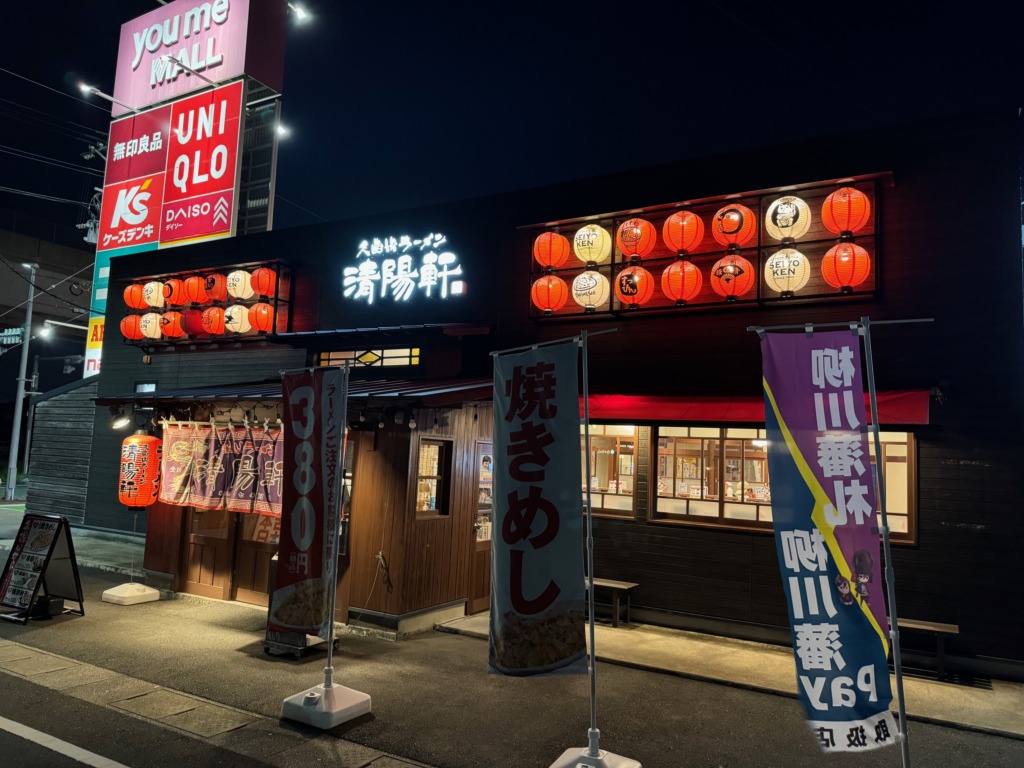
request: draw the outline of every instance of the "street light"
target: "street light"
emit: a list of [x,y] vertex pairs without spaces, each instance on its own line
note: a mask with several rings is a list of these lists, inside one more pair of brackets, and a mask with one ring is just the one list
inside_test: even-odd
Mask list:
[[297,21],[301,23],[304,22],[310,18],[310,14],[300,5],[298,3],[288,2],[287,4],[289,9],[295,14]]
[[20,441],[22,412],[25,393],[25,386],[35,288],[35,278],[38,264],[32,263],[23,263],[22,267],[29,270],[29,289],[24,328],[24,335],[17,386],[8,464],[7,483],[5,494],[6,500],[13,501],[15,497],[15,488],[17,480],[17,460]]
[[39,332],[39,336],[45,338],[49,337],[53,331],[53,326],[59,326],[71,328],[88,332],[88,327],[82,325],[60,321],[49,319],[45,319],[42,327]]
[[90,94],[94,94],[113,103],[123,107],[131,112],[138,112],[135,108],[105,93],[94,87],[81,82],[78,87],[83,93]]
[[162,56],[164,61],[174,64],[189,73],[197,77],[211,85],[216,85],[215,82],[196,70],[185,64],[171,54],[166,54]]

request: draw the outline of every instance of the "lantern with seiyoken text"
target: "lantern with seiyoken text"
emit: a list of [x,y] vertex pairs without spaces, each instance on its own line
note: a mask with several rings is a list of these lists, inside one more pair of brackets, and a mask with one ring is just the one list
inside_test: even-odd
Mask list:
[[229,273],[227,276],[226,286],[228,295],[234,298],[243,300],[251,298],[255,293],[251,284],[251,277],[249,273],[243,270],[236,270]]
[[662,290],[664,294],[678,305],[683,305],[697,296],[700,292],[703,281],[702,275],[698,267],[688,260],[681,260],[673,263],[663,271],[661,281]]
[[251,328],[248,313],[248,307],[236,304],[228,307],[224,312],[224,327],[226,332],[231,332],[241,334],[249,332]]
[[162,314],[154,312],[152,313],[147,313],[141,316],[139,322],[139,327],[144,338],[151,339],[158,339],[161,337],[162,319]]
[[666,219],[662,228],[662,237],[667,246],[678,254],[687,254],[698,248],[703,240],[705,231],[704,224],[701,218],[690,211],[683,210],[675,212]]
[[730,254],[717,261],[711,271],[711,285],[714,291],[728,301],[734,301],[751,290],[756,282],[756,275],[754,269],[748,260],[738,255]]
[[270,297],[274,296],[277,282],[277,275],[275,271],[267,267],[260,267],[252,272],[250,279],[250,284],[256,295]]
[[531,302],[546,315],[550,315],[562,308],[567,302],[569,294],[569,289],[564,280],[554,275],[545,275],[535,281],[531,289]]
[[634,309],[648,302],[653,294],[655,286],[652,274],[641,266],[632,266],[620,272],[616,277],[615,284],[615,293],[619,300],[630,309]]
[[853,187],[843,187],[828,195],[822,205],[822,222],[827,229],[836,234],[852,234],[863,228],[869,222],[871,211],[870,202],[866,194]]
[[533,256],[537,263],[544,268],[552,268],[557,269],[565,264],[571,252],[571,247],[567,238],[557,232],[544,232],[535,239],[533,247]]
[[867,251],[861,246],[848,242],[841,242],[828,250],[822,259],[821,267],[824,280],[831,286],[839,289],[842,293],[847,293],[864,282],[870,274],[871,268],[871,260]]
[[620,225],[616,234],[616,243],[624,257],[634,257],[641,258],[649,254],[656,244],[657,237],[655,227],[643,218],[636,217],[627,220]]
[[145,296],[144,289],[144,284],[132,284],[125,288],[124,293],[124,300],[126,305],[133,309],[144,309],[148,307]]
[[159,491],[162,444],[160,439],[149,434],[144,430],[139,430],[122,441],[118,487],[118,499],[121,504],[133,508],[147,507],[156,503]]
[[165,300],[163,291],[164,287],[163,283],[158,281],[153,281],[146,283],[143,287],[143,294],[146,307],[161,308],[165,305]]
[[140,325],[141,317],[138,315],[128,315],[121,320],[120,327],[121,333],[125,338],[133,341],[142,339],[144,336]]
[[588,312],[592,312],[607,303],[610,291],[609,280],[597,271],[588,270],[577,275],[572,284],[572,298]]
[[765,281],[770,289],[779,293],[784,297],[790,297],[807,285],[810,277],[810,266],[806,257],[797,250],[790,248],[784,248],[773,254],[765,261],[764,272]]
[[757,222],[752,210],[742,204],[730,204],[720,209],[712,219],[712,233],[716,241],[722,245],[733,247],[742,247],[753,237],[757,228]]
[[261,333],[268,333],[274,328],[274,310],[272,306],[265,302],[258,302],[248,309],[248,320],[251,328]]
[[601,226],[594,224],[586,224],[575,233],[573,243],[573,251],[579,260],[587,264],[598,264],[608,259],[611,253],[612,241],[611,235]]

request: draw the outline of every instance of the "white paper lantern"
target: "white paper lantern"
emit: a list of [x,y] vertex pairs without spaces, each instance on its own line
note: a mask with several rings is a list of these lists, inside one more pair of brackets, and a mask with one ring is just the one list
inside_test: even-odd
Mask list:
[[808,260],[803,254],[794,249],[786,248],[775,253],[765,262],[764,273],[765,281],[771,289],[785,296],[791,296],[797,291],[805,287],[809,280],[810,274],[810,268]]
[[157,281],[145,283],[143,290],[143,297],[146,304],[151,307],[157,308],[161,308],[165,306],[165,298],[163,292],[164,283]]
[[161,336],[161,324],[162,316],[158,313],[148,313],[141,316],[140,321],[140,329],[144,337],[150,339],[159,339]]
[[576,276],[572,286],[572,295],[574,300],[588,311],[592,311],[606,304],[609,298],[610,286],[608,279],[599,272],[588,270]]
[[782,240],[786,238],[797,239],[806,234],[811,224],[812,217],[810,208],[806,202],[797,196],[783,196],[771,203],[765,215],[765,226],[769,235],[778,240]]
[[253,297],[255,292],[251,285],[250,274],[243,270],[236,270],[227,275],[226,285],[228,294],[232,297],[244,300]]
[[573,245],[574,252],[578,259],[585,263],[600,263],[608,259],[611,252],[612,238],[608,231],[596,224],[588,224],[579,229],[574,236]]
[[252,328],[248,317],[248,307],[241,305],[231,305],[225,311],[225,332],[246,333]]

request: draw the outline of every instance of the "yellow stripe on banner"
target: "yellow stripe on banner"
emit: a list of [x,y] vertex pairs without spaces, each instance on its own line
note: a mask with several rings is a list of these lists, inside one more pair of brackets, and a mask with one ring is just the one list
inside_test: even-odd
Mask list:
[[[811,518],[822,535],[840,572],[852,585],[856,580],[851,571],[834,533],[834,526],[827,522],[824,511],[830,500],[800,451],[781,414],[767,380],[763,376],[763,386],[785,440],[788,449],[799,471],[815,500],[815,504]],[[880,638],[887,658],[889,651],[888,634],[882,630],[870,608],[863,600],[856,590],[851,588],[851,593]]]

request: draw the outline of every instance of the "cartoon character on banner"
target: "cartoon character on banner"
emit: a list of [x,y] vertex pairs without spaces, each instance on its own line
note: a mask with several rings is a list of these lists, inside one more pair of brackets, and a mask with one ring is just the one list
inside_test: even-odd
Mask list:
[[838,592],[841,604],[846,605],[852,605],[855,601],[851,589],[850,580],[838,573],[835,580],[835,585]]
[[872,580],[873,559],[870,553],[866,550],[859,550],[854,553],[853,571],[856,577],[856,589],[859,596],[865,604],[869,604],[869,591],[866,585]]

